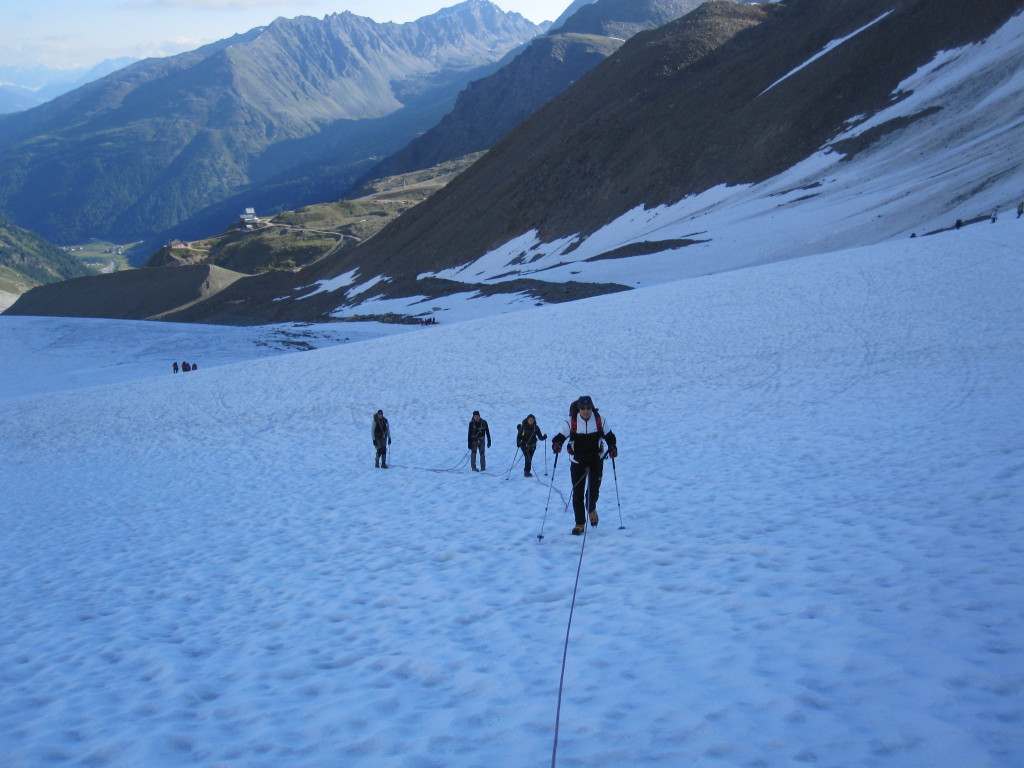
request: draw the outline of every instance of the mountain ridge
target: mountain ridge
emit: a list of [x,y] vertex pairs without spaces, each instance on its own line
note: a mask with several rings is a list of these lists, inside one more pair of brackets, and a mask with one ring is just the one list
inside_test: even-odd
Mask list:
[[489,76],[473,81],[459,95],[451,111],[425,133],[366,172],[357,184],[373,178],[418,170],[471,153],[488,149],[517,125],[621,47],[625,40],[643,30],[655,28],[695,10],[705,0],[593,0],[573,12],[568,8],[562,24],[531,41],[506,64]]
[[[952,228],[955,220],[974,221],[1015,203],[1024,182],[1024,165],[1014,150],[1024,139],[1019,113],[1024,55],[1024,26],[1020,2],[989,0],[968,17],[954,0],[789,1],[773,5],[712,3],[660,29],[640,34],[514,130],[462,175],[367,241],[298,272],[243,279],[175,318],[187,321],[239,323],[341,319],[381,312],[418,316],[428,306],[440,311],[467,293],[506,306],[547,303]],[[611,263],[635,264],[629,286]],[[750,220],[757,220],[764,231],[751,238]]]
[[[513,47],[543,31],[517,14],[506,14],[486,0],[467,0],[444,13],[402,24],[382,24],[348,13],[318,19],[284,19],[179,56],[141,62],[27,112],[0,117],[0,208],[14,221],[56,242],[71,243],[93,235],[122,242],[171,236],[179,227],[185,235],[207,226],[187,223],[222,201],[273,181],[270,171],[312,163],[334,139],[330,133],[367,119],[379,121],[331,170],[338,176],[374,155],[392,151],[443,114],[465,82]],[[323,200],[324,178],[279,187],[294,206]],[[264,208],[282,202],[272,189],[262,194]],[[316,190],[313,200],[304,199],[303,184]],[[347,186],[337,179],[333,187],[338,194]]]
[[[961,4],[948,0],[935,3],[878,1],[827,3],[792,1],[754,7],[715,2],[657,30],[639,34],[570,89],[523,123],[484,158],[431,200],[399,221],[337,268],[342,271],[359,266],[374,274],[397,272],[399,253],[403,270],[464,263],[534,228],[544,240],[588,234],[632,208],[661,206],[719,185],[763,181],[810,156],[859,115],[874,113],[887,104],[901,80],[927,61],[935,50],[982,38],[1021,6],[1013,0],[995,0],[963,21]],[[798,72],[759,98],[769,85],[835,40],[859,29],[890,11],[899,12],[830,53],[830,65]],[[721,34],[727,18],[742,27],[715,46],[705,34]],[[916,43],[894,50],[911,28],[919,31]],[[449,242],[442,260],[434,256],[437,242]],[[456,238],[452,221],[457,209],[461,217]],[[610,92],[621,96],[611,104],[603,95]],[[553,134],[553,125],[566,125],[568,130]],[[568,115],[585,115],[583,120],[569,121]],[[772,43],[791,39],[789,47]]]

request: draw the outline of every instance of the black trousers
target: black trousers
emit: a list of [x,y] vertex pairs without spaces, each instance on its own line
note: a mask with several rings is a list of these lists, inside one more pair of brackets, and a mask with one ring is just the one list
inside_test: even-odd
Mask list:
[[524,469],[524,475],[530,475],[532,471],[532,462],[534,454],[536,450],[536,444],[531,445],[524,445],[522,448],[522,452],[525,460]]
[[570,465],[570,472],[573,485],[572,490],[572,501],[576,525],[584,525],[586,521],[586,512],[596,510],[603,473],[603,462],[600,458],[596,457],[586,462],[578,460]]
[[375,440],[374,444],[376,449],[375,466],[381,463],[386,464],[387,440],[383,439]]
[[472,440],[470,444],[471,456],[471,468],[476,471],[477,465],[477,456],[479,453],[480,467],[480,471],[486,471],[486,458],[485,454],[486,448],[486,439]]

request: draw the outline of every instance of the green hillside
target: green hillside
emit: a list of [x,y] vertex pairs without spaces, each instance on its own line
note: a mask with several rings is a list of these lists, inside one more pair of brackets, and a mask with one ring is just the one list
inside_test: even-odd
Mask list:
[[19,295],[33,286],[57,282],[74,277],[95,274],[92,270],[76,258],[32,232],[17,226],[0,215],[0,291]]
[[221,234],[192,241],[173,241],[153,255],[145,267],[193,264],[211,264],[236,272],[252,275],[275,269],[294,269],[306,266],[330,254],[366,241],[403,213],[426,199],[471,165],[485,153],[479,152],[420,171],[375,180],[356,192],[356,198],[312,205],[263,218],[248,225],[240,221]]

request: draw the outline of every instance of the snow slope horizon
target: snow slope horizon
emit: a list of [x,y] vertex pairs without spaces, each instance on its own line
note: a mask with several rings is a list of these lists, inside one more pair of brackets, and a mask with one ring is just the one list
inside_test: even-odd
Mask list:
[[[67,762],[114,766],[518,766],[550,764],[555,704],[566,623],[579,557],[583,560],[566,670],[559,764],[597,766],[758,765],[1016,767],[1024,760],[1024,583],[1020,567],[1024,553],[1024,307],[1019,299],[1023,222],[1004,216],[997,224],[772,264],[314,351],[118,383],[0,399],[0,462],[7,467],[0,511],[5,533],[0,554],[0,752],[15,767]],[[568,535],[565,467],[552,464],[552,507],[544,514],[548,485],[514,467],[513,425],[532,412],[550,435],[574,395],[591,393],[619,436],[621,454],[601,496],[602,523],[582,540]],[[479,407],[495,434],[488,475],[465,471],[465,423]],[[371,469],[370,413],[382,406],[394,426],[392,470]],[[101,340],[84,359],[107,357]]]
[[18,361],[18,365],[8,365],[0,382],[0,400],[165,375],[171,371],[172,363],[188,361],[205,369],[303,350],[314,349],[378,338],[408,330],[400,326],[376,322],[278,324],[261,326],[216,326],[203,324],[60,317],[0,316],[0,360]]

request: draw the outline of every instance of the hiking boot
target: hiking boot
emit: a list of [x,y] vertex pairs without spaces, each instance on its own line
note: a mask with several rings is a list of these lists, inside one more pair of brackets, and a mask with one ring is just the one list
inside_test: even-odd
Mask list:
[[529,478],[533,476],[532,475],[530,472],[525,472],[523,476]]
[[574,526],[571,533],[575,536],[582,535],[585,530],[585,524],[579,524]]
[[[380,468],[384,468],[384,469],[388,468],[388,465],[386,463],[382,463]],[[594,524],[596,524],[595,522]]]
[[594,510],[589,513],[589,519],[591,527],[596,527],[598,524],[599,518],[596,510]]

